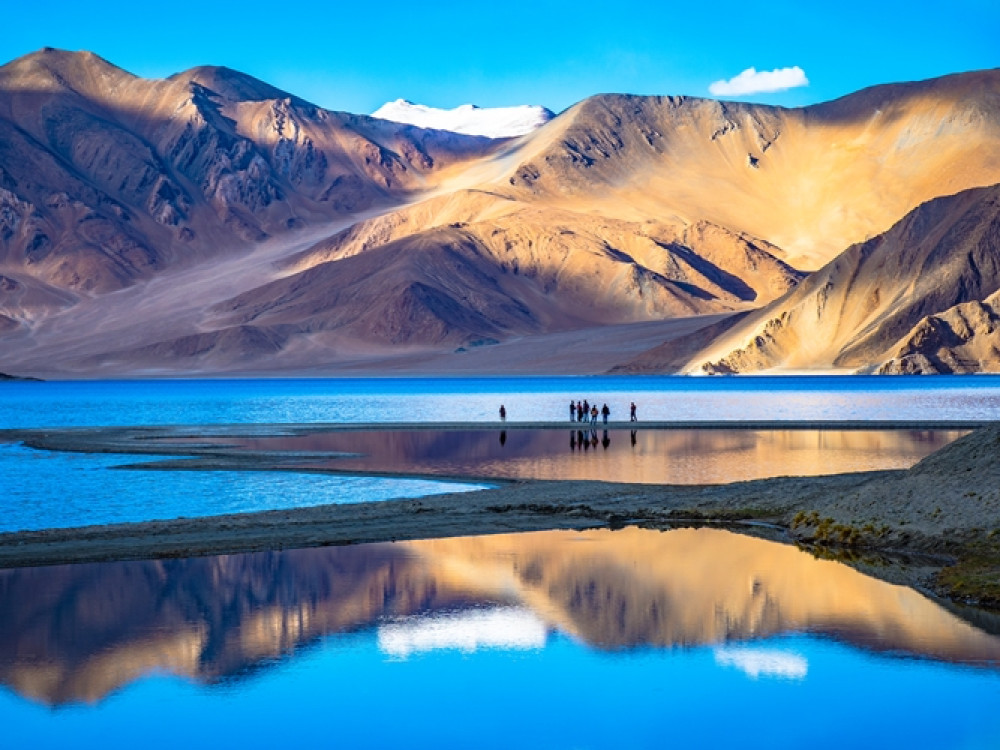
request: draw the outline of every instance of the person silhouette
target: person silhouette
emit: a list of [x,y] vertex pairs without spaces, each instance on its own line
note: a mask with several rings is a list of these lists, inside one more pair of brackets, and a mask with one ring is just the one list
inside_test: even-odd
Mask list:
[[506,421],[506,419],[507,413],[504,405],[501,405],[499,409],[499,416],[501,421]]
[[631,401],[630,406],[630,422],[637,422],[637,408],[635,403]]

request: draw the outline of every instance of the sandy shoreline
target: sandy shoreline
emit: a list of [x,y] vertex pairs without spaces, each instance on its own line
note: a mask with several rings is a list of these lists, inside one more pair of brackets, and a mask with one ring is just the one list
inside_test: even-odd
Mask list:
[[263,550],[538,530],[584,528],[638,523],[669,523],[685,520],[737,521],[754,515],[742,513],[737,501],[752,494],[757,504],[807,491],[817,492],[817,479],[824,489],[850,489],[883,472],[832,477],[776,479],[713,487],[645,485],[583,481],[508,481],[493,489],[408,499],[205,517],[0,534],[0,567],[6,567],[244,552]]
[[[764,523],[784,532],[785,539],[872,569],[867,571],[924,588],[956,600],[987,606],[1000,605],[1000,564],[1000,426],[983,427],[934,453],[910,469],[810,477],[783,477],[709,486],[645,485],[590,481],[521,480],[498,482],[494,489],[421,498],[187,519],[0,534],[0,568],[94,561],[194,556],[263,550],[523,531],[637,524],[659,527],[697,523]],[[170,445],[171,438],[302,432],[336,429],[562,429],[573,426],[567,423],[408,425],[247,425],[157,428],[93,428],[4,431],[0,439],[55,450],[192,455],[192,446]],[[972,428],[986,423],[955,422],[855,423],[804,422],[718,423],[695,423],[698,428],[789,429],[919,429]],[[922,563],[910,569],[878,570],[878,556],[918,555]],[[608,428],[685,429],[696,425],[615,423]],[[248,461],[246,468],[270,468],[264,455]]]

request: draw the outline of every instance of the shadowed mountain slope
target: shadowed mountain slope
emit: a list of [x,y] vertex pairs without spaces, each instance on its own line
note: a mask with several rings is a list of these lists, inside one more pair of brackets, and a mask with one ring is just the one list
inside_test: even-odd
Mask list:
[[975,300],[957,305],[938,314],[928,316],[921,320],[901,342],[891,357],[875,370],[880,374],[969,373],[1000,370],[1000,291],[981,301]]
[[[239,252],[242,247],[300,226],[399,201],[427,184],[427,176],[442,166],[489,151],[493,140],[419,129],[361,116],[326,111],[241,73],[224,68],[200,67],[160,80],[139,79],[92,54],[44,50],[0,67],[0,266],[37,291],[47,285],[79,293],[99,293],[121,288],[180,262],[193,263],[224,251]],[[54,306],[66,301],[49,297],[38,304]]]
[[542,210],[482,193],[453,194],[362,222],[292,259],[287,269],[295,273],[215,306],[213,323],[293,326],[297,333],[335,329],[355,340],[389,344],[458,344],[535,333],[727,311],[772,298],[794,285],[802,276],[774,257],[765,243],[704,223],[685,230],[660,224],[638,224],[550,209]]
[[[828,368],[872,369],[883,363],[882,372],[960,372],[999,369],[995,305],[1000,283],[1000,185],[935,199],[917,208],[884,234],[852,247],[786,295],[749,316],[707,346],[685,366],[687,371],[702,369],[712,372],[747,372],[776,368],[799,369]],[[649,363],[658,356],[655,349],[633,364]]]

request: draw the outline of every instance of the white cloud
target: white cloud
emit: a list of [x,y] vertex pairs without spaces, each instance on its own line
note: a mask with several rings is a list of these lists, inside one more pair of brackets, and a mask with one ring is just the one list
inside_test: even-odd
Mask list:
[[807,86],[809,82],[803,70],[797,66],[792,67],[759,72],[753,67],[747,69],[728,81],[724,80],[713,82],[709,87],[710,94],[717,96],[742,96],[751,94],[777,92],[797,87]]
[[803,679],[808,673],[808,661],[798,654],[783,652],[776,650],[732,647],[726,648],[715,649],[715,660],[718,665],[735,667],[741,670],[753,679],[758,679],[761,675],[793,679]]

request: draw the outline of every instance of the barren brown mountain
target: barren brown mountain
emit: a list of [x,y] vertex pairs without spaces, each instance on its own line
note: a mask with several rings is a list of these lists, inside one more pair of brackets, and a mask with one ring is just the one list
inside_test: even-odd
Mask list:
[[971,373],[996,370],[1000,357],[1000,291],[981,301],[975,300],[957,305],[941,313],[923,318],[903,340],[890,359],[881,365],[876,371],[881,374],[946,373]]
[[301,226],[397,202],[428,183],[429,175],[455,161],[487,152],[494,144],[488,139],[418,129],[365,117],[325,111],[255,79],[225,68],[199,67],[160,81],[140,79],[91,54],[46,49],[0,67],[0,258],[8,286],[16,285],[19,293],[13,304],[3,295],[8,320],[31,320],[33,309],[67,306],[80,296],[116,290],[176,266],[196,264],[221,253],[243,253],[256,242]]
[[[966,73],[923,82],[875,87],[826,104],[795,109],[677,97],[597,96],[579,103],[528,136],[499,141],[415,128],[321,109],[252,78],[224,68],[197,68],[161,81],[139,79],[90,54],[45,50],[0,67],[0,366],[13,374],[65,376],[132,373],[331,371],[369,361],[374,370],[419,353],[436,356],[443,372],[462,351],[501,341],[516,361],[538,347],[517,348],[517,340],[591,329],[596,342],[608,327],[664,321],[663,341],[680,318],[704,316],[707,327],[681,344],[692,357],[714,336],[750,325],[717,316],[751,311],[788,293],[808,271],[824,266],[847,247],[885,232],[909,211],[939,196],[1000,182],[1000,71]],[[868,346],[853,357],[797,358],[801,366],[873,367],[889,361],[884,372],[939,369],[948,356],[916,361],[911,353]],[[994,367],[989,345],[977,343],[954,355],[972,369]],[[974,299],[952,295],[947,304],[914,301],[924,316]],[[888,344],[896,345],[919,320],[901,316],[892,325],[906,326]],[[653,356],[640,366],[670,370]],[[916,226],[909,239],[929,243]]]
[[1000,185],[935,199],[917,208],[886,233],[853,246],[786,295],[720,333],[702,350],[692,354],[686,362],[676,357],[676,342],[639,356],[626,369],[633,371],[668,368],[692,372],[748,372],[771,369],[843,369],[888,372],[972,372],[997,369],[1000,364],[1000,336],[997,325],[997,292],[1000,288]]

